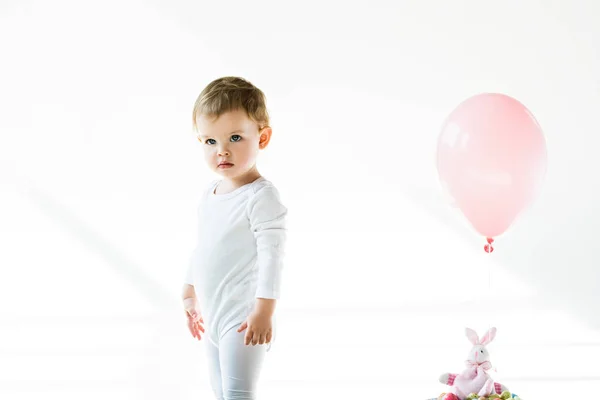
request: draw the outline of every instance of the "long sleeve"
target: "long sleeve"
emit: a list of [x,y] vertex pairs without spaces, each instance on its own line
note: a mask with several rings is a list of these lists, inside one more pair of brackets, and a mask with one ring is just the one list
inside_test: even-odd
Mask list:
[[184,277],[184,283],[190,285],[194,285],[194,256],[195,252],[194,250],[189,258],[187,269],[186,269]]
[[257,249],[258,281],[256,298],[279,299],[281,292],[281,285],[284,253],[287,236],[286,226],[287,208],[281,203],[277,189],[270,185],[259,188],[248,204],[248,216],[251,229],[255,236]]
[[[194,285],[195,279],[194,273],[196,266],[196,256],[197,248],[196,246],[189,256],[188,261],[187,268],[185,268],[183,279],[185,284]],[[204,201],[212,189],[216,185],[217,181],[213,180],[202,192],[201,196],[196,207],[196,211],[195,218],[196,224],[201,223],[200,217],[202,216],[200,211]],[[196,237],[196,241],[199,239]]]

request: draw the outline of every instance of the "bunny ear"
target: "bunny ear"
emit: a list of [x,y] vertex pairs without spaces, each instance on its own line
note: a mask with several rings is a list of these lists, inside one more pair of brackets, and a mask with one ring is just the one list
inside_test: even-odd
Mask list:
[[466,335],[473,345],[475,345],[479,344],[479,338],[477,334],[473,329],[467,328],[466,329]]
[[483,345],[486,345],[490,343],[495,337],[496,333],[496,329],[497,328],[493,327],[489,329],[483,337],[481,341],[482,346]]

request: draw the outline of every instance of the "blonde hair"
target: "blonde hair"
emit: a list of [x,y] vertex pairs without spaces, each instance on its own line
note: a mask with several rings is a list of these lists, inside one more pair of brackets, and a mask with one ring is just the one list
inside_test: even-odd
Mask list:
[[258,124],[262,128],[269,125],[269,116],[266,107],[266,99],[264,93],[251,83],[243,78],[230,76],[219,78],[211,82],[202,90],[195,103],[193,110],[193,127],[197,132],[197,118],[202,115],[215,118],[216,119],[226,112],[243,110],[247,113],[248,117]]

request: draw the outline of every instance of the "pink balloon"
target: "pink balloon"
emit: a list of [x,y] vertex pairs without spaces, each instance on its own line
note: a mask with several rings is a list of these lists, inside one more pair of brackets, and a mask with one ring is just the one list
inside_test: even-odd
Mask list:
[[[535,118],[527,108],[515,99],[502,94],[487,93],[474,96],[461,103],[447,118],[438,139],[437,156],[437,167],[441,184],[477,232],[488,238],[493,238],[505,232],[517,217],[534,199],[545,175],[547,162],[546,146],[543,133]],[[485,251],[492,252],[491,240]]]

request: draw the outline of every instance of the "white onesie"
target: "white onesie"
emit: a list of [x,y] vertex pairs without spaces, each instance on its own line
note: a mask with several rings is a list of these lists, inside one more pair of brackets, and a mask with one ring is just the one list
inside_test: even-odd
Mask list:
[[[194,286],[200,309],[205,325],[207,337],[213,344],[218,346],[219,340],[229,330],[242,324],[252,310],[257,298],[280,299],[280,294],[284,249],[286,238],[286,222],[287,210],[280,200],[278,191],[269,180],[261,177],[253,182],[240,187],[229,193],[220,195],[214,193],[219,181],[212,182],[202,196],[198,210],[198,240],[197,245],[191,257],[185,278],[186,283]],[[273,327],[275,332],[275,321]]]

